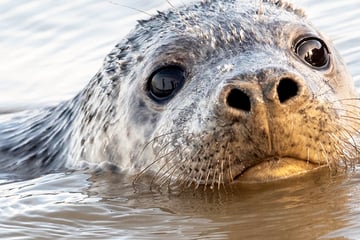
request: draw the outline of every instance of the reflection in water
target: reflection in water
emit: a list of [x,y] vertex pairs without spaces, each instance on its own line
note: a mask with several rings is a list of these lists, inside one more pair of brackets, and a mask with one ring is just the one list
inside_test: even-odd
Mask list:
[[[350,213],[346,205],[348,201],[348,189],[342,186],[347,181],[342,175],[335,178],[330,176],[328,171],[324,170],[321,174],[318,173],[308,176],[281,182],[265,184],[237,184],[219,191],[199,191],[195,192],[191,191],[186,192],[176,197],[170,197],[168,201],[161,201],[154,204],[181,215],[189,215],[193,218],[201,216],[211,221],[210,233],[215,232],[226,233],[227,238],[234,239],[244,238],[269,239],[277,239],[281,236],[287,239],[309,239],[326,234],[333,229],[337,229],[347,226],[347,219],[343,218]],[[136,205],[147,206],[148,198],[144,199],[140,196],[135,196]]]
[[276,239],[280,238],[293,239],[311,239],[322,236],[334,230],[354,228],[350,213],[354,210],[351,201],[356,190],[357,175],[350,179],[343,176],[330,177],[328,170],[314,176],[308,176],[276,183],[262,184],[237,184],[218,191],[194,191],[190,189],[179,195],[173,195],[167,192],[150,192],[147,185],[140,185],[134,188],[131,180],[121,175],[108,173],[90,174],[78,172],[66,174],[53,174],[30,180],[5,184],[1,186],[1,213],[0,228],[7,231],[3,238],[26,236],[52,238],[57,237],[88,238],[102,238],[116,236],[124,236],[136,239],[147,237],[166,239],[182,236],[186,239],[202,238],[221,239],[256,238]]
[[[350,176],[330,176],[325,169],[321,174],[268,184],[235,184],[219,191],[196,191],[188,190],[179,195],[164,192],[149,191],[146,184],[139,183],[134,189],[131,179],[116,174],[75,172],[50,174],[35,179],[17,180],[10,176],[0,175],[0,227],[1,237],[6,239],[25,238],[41,239],[62,238],[125,238],[140,239],[145,238],[168,239],[248,239],[293,239],[338,238],[345,237],[356,239],[360,237],[360,188],[360,175],[356,172]],[[0,73],[0,111],[5,111],[33,103],[50,104],[70,97],[86,83],[100,66],[104,56],[133,25],[136,19],[148,17],[143,13],[121,6],[126,5],[152,12],[157,8],[163,8],[169,4],[161,0],[144,4],[144,1],[108,1],[82,0],[57,3],[49,0],[40,1],[3,0],[0,4]],[[344,2],[332,0],[324,2],[300,1],[297,2],[306,7],[315,24],[331,36],[342,53],[352,72],[356,81],[360,83],[360,50],[358,46],[360,35],[358,30],[360,10],[358,0]]]

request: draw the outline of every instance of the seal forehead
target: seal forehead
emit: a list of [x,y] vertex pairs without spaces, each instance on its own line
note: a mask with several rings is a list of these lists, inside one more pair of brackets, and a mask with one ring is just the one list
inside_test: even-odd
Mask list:
[[270,37],[264,38],[264,36],[274,35],[282,27],[285,22],[289,22],[301,24],[300,19],[304,18],[302,11],[295,8],[289,3],[281,1],[274,1],[266,0],[256,3],[252,1],[237,0],[219,1],[216,0],[212,1],[203,1],[191,6],[185,6],[174,9],[164,13],[160,12],[155,16],[149,20],[139,21],[136,38],[141,38],[141,41],[150,45],[160,42],[164,43],[180,36],[192,37],[197,41],[201,41],[204,46],[210,45],[213,49],[231,43],[242,43],[245,41],[250,44],[273,41]]

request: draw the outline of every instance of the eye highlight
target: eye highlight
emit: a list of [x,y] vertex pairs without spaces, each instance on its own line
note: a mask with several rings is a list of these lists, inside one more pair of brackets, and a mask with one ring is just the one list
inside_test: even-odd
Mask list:
[[177,66],[166,66],[154,72],[149,79],[148,86],[149,93],[152,98],[158,102],[162,102],[167,100],[171,98],[183,85],[185,81],[185,73],[183,69]]
[[329,51],[327,47],[323,41],[314,37],[309,37],[311,38],[305,38],[297,42],[295,46],[295,54],[304,62],[314,68],[319,69],[325,68],[329,65],[330,59],[330,55]]

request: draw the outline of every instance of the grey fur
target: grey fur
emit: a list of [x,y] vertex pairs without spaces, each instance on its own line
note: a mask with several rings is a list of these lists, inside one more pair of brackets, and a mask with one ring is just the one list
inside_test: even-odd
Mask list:
[[[254,1],[232,0],[208,0],[159,13],[150,19],[140,21],[133,31],[122,40],[105,59],[103,66],[86,87],[73,100],[63,103],[57,107],[44,109],[36,113],[24,113],[19,117],[4,121],[0,126],[0,162],[5,170],[28,172],[45,172],[75,167],[84,161],[93,164],[108,162],[134,174],[152,172],[156,181],[161,184],[168,181],[194,182],[198,185],[230,182],[248,168],[266,159],[289,156],[305,159],[311,157],[315,164],[333,166],[341,162],[352,163],[357,154],[357,147],[349,139],[357,137],[358,118],[353,110],[358,103],[351,77],[332,44],[309,23],[302,11],[283,1],[263,1],[255,5]],[[186,69],[187,79],[185,84],[175,97],[165,104],[158,104],[149,97],[146,81],[154,70],[169,64],[179,65]],[[322,71],[312,69],[296,57],[293,50],[295,40],[302,35],[318,36],[329,46],[332,57],[330,70]],[[231,88],[245,89],[250,97],[254,107],[248,115],[228,108],[225,99]],[[293,78],[299,85],[300,92],[296,99],[285,104],[280,103],[276,97],[275,88],[282,78]]]

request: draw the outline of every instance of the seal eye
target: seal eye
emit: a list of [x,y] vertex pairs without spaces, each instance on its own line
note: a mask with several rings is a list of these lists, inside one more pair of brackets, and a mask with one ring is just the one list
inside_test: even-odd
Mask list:
[[167,66],[156,71],[151,75],[149,83],[149,90],[150,94],[155,100],[160,101],[164,101],[168,99],[173,96],[176,91],[181,88],[185,80],[185,74],[183,70],[179,67],[175,66]]
[[306,63],[315,68],[322,68],[327,67],[330,59],[329,52],[327,47],[324,43],[324,42],[319,39],[315,38],[305,38],[300,41],[296,44],[295,51],[302,61],[306,62]]

